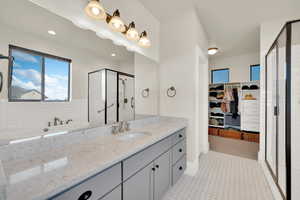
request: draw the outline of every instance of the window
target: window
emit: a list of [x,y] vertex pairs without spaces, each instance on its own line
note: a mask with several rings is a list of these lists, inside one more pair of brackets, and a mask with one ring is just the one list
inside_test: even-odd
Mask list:
[[9,101],[70,101],[70,70],[71,60],[34,51],[10,45],[9,48],[10,55],[15,59],[9,64],[10,73],[9,82]]
[[212,70],[211,73],[211,81],[213,84],[216,83],[228,83],[229,81],[229,69],[219,69],[217,70]]
[[250,81],[256,81],[260,80],[260,65],[251,65],[250,68]]

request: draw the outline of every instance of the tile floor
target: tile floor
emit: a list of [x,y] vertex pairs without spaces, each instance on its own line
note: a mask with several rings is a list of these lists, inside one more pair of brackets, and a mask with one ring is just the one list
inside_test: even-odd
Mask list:
[[273,196],[265,178],[262,170],[258,162],[254,160],[239,157],[216,152],[210,151],[209,153],[201,156],[200,161],[200,167],[196,176],[192,177],[184,175],[179,181],[165,196],[163,200],[274,200]]

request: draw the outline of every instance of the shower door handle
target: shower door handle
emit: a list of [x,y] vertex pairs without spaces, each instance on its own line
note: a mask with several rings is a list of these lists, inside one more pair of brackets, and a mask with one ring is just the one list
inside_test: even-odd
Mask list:
[[278,116],[279,110],[278,111],[278,106],[275,106],[274,109],[274,116]]
[[2,92],[3,84],[3,75],[1,71],[0,73],[0,94]]
[[134,97],[131,97],[131,108],[134,108]]

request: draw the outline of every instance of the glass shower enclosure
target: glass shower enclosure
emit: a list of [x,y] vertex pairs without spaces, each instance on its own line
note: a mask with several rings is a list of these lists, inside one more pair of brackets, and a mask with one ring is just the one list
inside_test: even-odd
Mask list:
[[93,124],[103,125],[108,124],[112,124],[121,121],[127,121],[135,119],[135,107],[134,96],[135,92],[134,75],[108,69],[103,69],[95,71],[88,73],[88,121]]
[[287,22],[274,42],[267,54],[265,58],[266,65],[265,66],[266,77],[265,88],[265,106],[266,104],[265,112],[266,116],[265,125],[265,137],[266,147],[265,158],[267,165],[280,192],[283,198],[289,200],[296,200],[300,195],[299,191],[300,185],[300,156],[296,153],[300,153],[300,144],[296,145],[300,139],[300,135],[297,130],[300,130],[300,42],[300,20]]

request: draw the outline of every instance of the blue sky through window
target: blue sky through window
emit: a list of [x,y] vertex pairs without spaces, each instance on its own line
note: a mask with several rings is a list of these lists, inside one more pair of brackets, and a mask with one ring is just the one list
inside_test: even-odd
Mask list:
[[211,71],[212,75],[212,83],[228,83],[229,81],[229,69],[224,69],[220,70],[215,70]]
[[33,55],[23,52],[15,50],[11,53],[14,58],[13,68],[12,73],[12,85],[13,89],[12,91],[12,95],[14,98],[31,99],[41,99],[41,80],[42,62],[42,58],[41,56]]
[[69,84],[68,80],[69,76],[69,63],[65,61],[49,58],[45,58],[45,92],[46,100],[67,100],[68,98],[68,88]]
[[251,75],[251,81],[255,81],[260,80],[260,66],[258,65],[254,66],[252,66],[250,67],[251,71],[250,69],[251,73],[250,71]]
[[[11,54],[14,58],[12,69],[12,76],[11,97],[12,99],[31,100],[41,100],[42,98],[41,90],[42,86],[42,82],[43,56],[25,52],[17,49],[12,49],[12,54]],[[45,57],[44,56],[45,78],[44,76],[45,84],[45,100],[59,101],[63,101],[68,100],[69,94],[69,62],[67,61]]]

